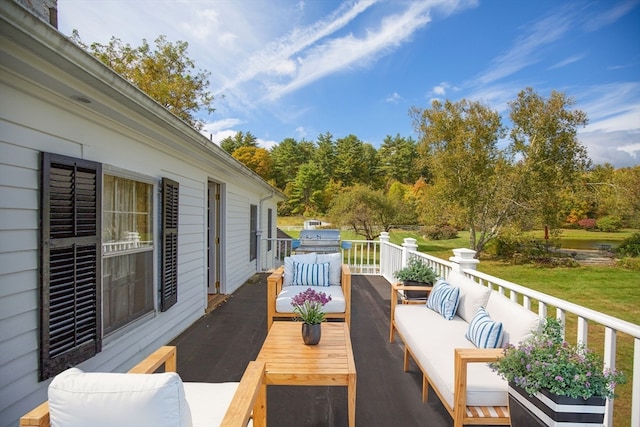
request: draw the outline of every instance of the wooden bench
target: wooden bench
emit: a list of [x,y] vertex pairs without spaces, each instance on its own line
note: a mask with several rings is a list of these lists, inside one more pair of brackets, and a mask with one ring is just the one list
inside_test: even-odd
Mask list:
[[[221,426],[228,427],[246,427],[254,412],[258,418],[253,418],[253,425],[257,427],[266,426],[266,412],[260,408],[254,408],[257,402],[264,402],[262,395],[266,393],[266,387],[264,383],[265,363],[252,361],[248,365],[222,421]],[[128,373],[133,374],[152,374],[164,366],[164,372],[176,372],[177,362],[177,352],[175,346],[163,346],[131,369]],[[20,426],[27,426],[50,427],[50,421],[48,400],[20,418]],[[215,403],[216,396],[211,396],[211,403]]]

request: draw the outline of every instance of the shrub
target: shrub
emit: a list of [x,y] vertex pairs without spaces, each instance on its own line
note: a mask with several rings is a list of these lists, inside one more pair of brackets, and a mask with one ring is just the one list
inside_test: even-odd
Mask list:
[[458,231],[453,227],[447,224],[440,224],[442,225],[431,226],[427,226],[423,228],[423,232],[425,237],[431,240],[446,240],[453,239],[458,237]]
[[601,218],[596,221],[596,226],[600,231],[607,232],[612,232],[620,230],[622,226],[622,222],[620,218],[615,216],[606,216]]
[[623,268],[634,271],[640,271],[640,257],[636,257],[634,258],[626,257],[628,258],[623,258],[619,260],[617,260],[616,265],[617,266],[621,268]]
[[629,237],[623,240],[617,249],[618,255],[622,257],[640,257],[640,233],[634,233]]
[[587,218],[578,221],[578,225],[582,228],[586,230],[592,230],[596,228],[596,219]]

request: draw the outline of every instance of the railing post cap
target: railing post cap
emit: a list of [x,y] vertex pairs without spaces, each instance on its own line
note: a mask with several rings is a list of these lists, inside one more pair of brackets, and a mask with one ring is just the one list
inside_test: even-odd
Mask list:
[[465,248],[457,248],[459,249],[454,249],[453,252],[455,257],[460,259],[469,260],[474,259],[475,254],[476,256],[476,251],[471,249]]
[[417,241],[415,238],[404,238],[404,244],[406,245],[410,245],[415,246]]

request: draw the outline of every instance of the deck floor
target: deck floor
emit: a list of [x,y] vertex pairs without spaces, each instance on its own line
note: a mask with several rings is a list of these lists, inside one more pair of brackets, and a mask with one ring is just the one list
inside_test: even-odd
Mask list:
[[[356,425],[364,427],[426,426],[449,427],[454,423],[431,388],[428,403],[421,403],[421,374],[413,363],[408,373],[403,372],[403,344],[396,339],[395,343],[388,343],[390,295],[389,283],[382,276],[352,276],[352,315],[351,336],[357,373]],[[178,347],[178,371],[184,381],[214,382],[238,381],[249,361],[255,359],[266,336],[266,274],[260,274],[229,296],[228,300],[200,319],[170,344]],[[301,426],[334,427],[347,426],[347,404],[346,387],[299,387],[269,386],[268,391],[268,425],[275,427],[297,427]]]

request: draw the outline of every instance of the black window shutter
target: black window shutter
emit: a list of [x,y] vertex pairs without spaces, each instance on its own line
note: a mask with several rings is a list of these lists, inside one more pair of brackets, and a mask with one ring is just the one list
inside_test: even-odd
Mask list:
[[45,380],[68,368],[92,357],[101,350],[101,201],[102,179],[101,164],[49,153],[41,153],[41,227],[40,250],[41,273],[40,300],[40,380]]
[[161,270],[160,303],[161,311],[166,311],[177,302],[177,284],[178,276],[177,272],[178,264],[178,222],[179,218],[178,214],[179,198],[179,183],[167,178],[162,178],[162,249]]

